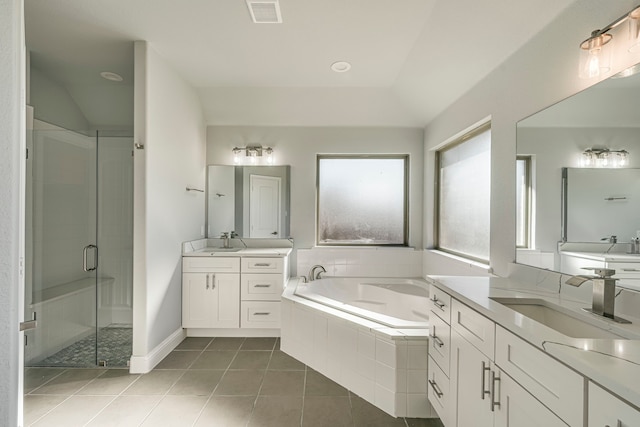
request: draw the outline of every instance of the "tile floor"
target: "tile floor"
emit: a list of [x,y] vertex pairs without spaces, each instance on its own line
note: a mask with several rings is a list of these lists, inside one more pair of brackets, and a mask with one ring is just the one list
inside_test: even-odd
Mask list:
[[25,373],[24,426],[93,426],[181,426],[267,427],[308,426],[368,426],[441,427],[439,420],[393,418],[337,384],[279,350],[279,340],[274,338],[187,338],[150,373],[142,375],[130,375],[126,369],[103,369],[26,368]]

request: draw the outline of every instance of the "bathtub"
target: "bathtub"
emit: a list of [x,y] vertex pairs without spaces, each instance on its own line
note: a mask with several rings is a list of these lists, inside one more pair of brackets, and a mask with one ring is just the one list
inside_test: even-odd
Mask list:
[[428,337],[428,284],[421,279],[399,278],[357,278],[329,277],[306,283],[292,277],[282,294],[281,311],[281,350],[329,378],[391,415],[397,417],[427,418],[438,417],[427,399]]
[[298,296],[378,323],[385,326],[398,329],[413,328],[428,328],[428,285],[423,280],[406,278],[361,278],[331,277],[316,280],[308,283],[297,283],[294,293]]

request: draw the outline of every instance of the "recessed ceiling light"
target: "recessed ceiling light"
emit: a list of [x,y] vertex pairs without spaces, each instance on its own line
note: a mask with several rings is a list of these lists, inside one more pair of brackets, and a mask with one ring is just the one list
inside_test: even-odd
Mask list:
[[100,76],[105,79],[111,81],[117,82],[121,82],[123,81],[123,77],[117,73],[106,71],[100,73]]
[[335,62],[331,65],[331,69],[335,72],[341,73],[349,71],[351,69],[351,65],[349,62],[343,61],[337,61],[339,62]]

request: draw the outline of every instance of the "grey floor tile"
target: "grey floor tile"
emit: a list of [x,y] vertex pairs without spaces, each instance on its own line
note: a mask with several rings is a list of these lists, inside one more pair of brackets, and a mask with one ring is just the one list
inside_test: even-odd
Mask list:
[[296,398],[289,396],[262,396],[257,399],[254,411],[248,425],[250,427],[299,427],[301,423],[302,409],[302,397]]
[[395,418],[386,413],[358,396],[352,395],[351,397],[352,415],[355,427],[392,427],[396,426],[401,427],[407,427],[403,418]]
[[122,396],[118,397],[107,406],[86,426],[88,427],[102,427],[125,426],[139,426],[151,412],[162,398],[162,396],[157,395],[153,396]]
[[258,338],[246,338],[240,349],[241,351],[248,350],[273,350],[275,345],[276,338],[266,338],[260,337]]
[[202,412],[194,427],[221,427],[246,426],[252,413],[255,399],[253,396],[213,396],[209,401]]
[[139,378],[139,375],[129,374],[128,370],[122,369],[109,369],[92,381],[78,392],[79,395],[118,395],[136,380]]
[[227,369],[236,355],[237,351],[206,351],[199,354],[199,356],[191,366],[190,369]]
[[306,396],[304,400],[302,427],[321,427],[330,426],[334,427],[349,426],[353,426],[353,422],[351,412],[350,398],[347,396]]
[[301,362],[292,357],[285,353],[279,350],[275,350],[272,354],[270,362],[268,366],[268,370],[305,370],[305,365]]
[[57,395],[26,395],[24,398],[24,407],[23,411],[24,417],[24,423],[26,427],[32,424],[37,420],[62,403],[69,396]]
[[142,375],[128,388],[122,393],[125,395],[161,395],[166,393],[178,380],[186,371],[184,370],[153,370],[152,372]]
[[165,396],[151,412],[141,425],[145,427],[181,427],[193,425],[206,403],[208,398],[203,396]]
[[406,418],[407,425],[410,427],[445,427],[439,418],[425,419],[421,418]]
[[68,426],[83,426],[93,418],[115,398],[112,396],[71,396],[33,424],[34,427],[42,427],[49,426],[53,427]]
[[239,351],[233,361],[229,367],[229,369],[266,369],[268,365],[271,356],[271,352],[265,351]]
[[259,370],[243,370],[233,371],[229,370],[224,375],[213,394],[216,395],[236,395],[255,396],[257,395],[264,376],[265,371]]
[[307,396],[348,396],[348,390],[321,374],[311,369],[307,369],[306,377],[305,394]]
[[55,377],[63,373],[66,369],[63,368],[31,367],[29,368],[25,368],[24,373],[24,390],[26,394],[41,386]]
[[218,384],[225,371],[221,370],[189,370],[180,378],[168,392],[169,395],[188,395],[209,396]]
[[174,350],[161,361],[154,369],[186,369],[190,367],[193,362],[197,359],[201,352],[191,351],[176,351]]
[[216,337],[209,345],[205,350],[239,350],[246,338],[242,337]]
[[304,389],[305,371],[267,371],[259,394],[262,395],[279,395],[302,396]]
[[176,348],[176,350],[204,350],[211,342],[213,338],[207,337],[186,337]]
[[105,371],[102,369],[69,369],[42,386],[36,389],[31,393],[35,394],[53,394],[70,395],[74,394]]

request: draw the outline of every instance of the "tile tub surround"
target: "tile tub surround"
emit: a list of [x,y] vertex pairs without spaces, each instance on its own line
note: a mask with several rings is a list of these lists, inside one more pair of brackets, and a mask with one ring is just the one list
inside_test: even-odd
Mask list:
[[[574,370],[587,379],[593,381],[614,394],[640,408],[640,319],[629,312],[618,313],[634,323],[627,325],[619,324],[586,314],[581,308],[591,306],[590,295],[586,298],[575,294],[575,288],[564,284],[558,293],[557,279],[554,286],[543,287],[507,278],[489,277],[428,276],[428,281],[461,302]],[[539,298],[575,312],[580,317],[587,317],[592,322],[600,327],[627,339],[599,339],[571,338],[529,319],[493,300],[489,297],[504,297]],[[549,290],[555,286],[555,291]]]
[[319,264],[325,267],[328,276],[357,277],[423,277],[422,264],[423,251],[405,247],[386,248],[382,247],[362,248],[317,247],[297,250],[297,276],[306,276],[312,266]]
[[281,348],[285,352],[358,395],[367,401],[391,415],[398,417],[428,418],[437,416],[427,399],[427,369],[428,329],[411,329],[397,330],[294,296],[293,291],[297,280],[292,279],[283,294],[282,307]]
[[[352,426],[443,427],[438,419],[393,418],[337,384],[280,351],[276,338],[187,338],[162,363],[164,367],[143,375],[132,375],[121,369],[86,369],[28,368],[25,373],[25,426],[65,425],[90,426],[120,425],[125,426],[279,426]],[[260,370],[249,367],[260,365]]]

